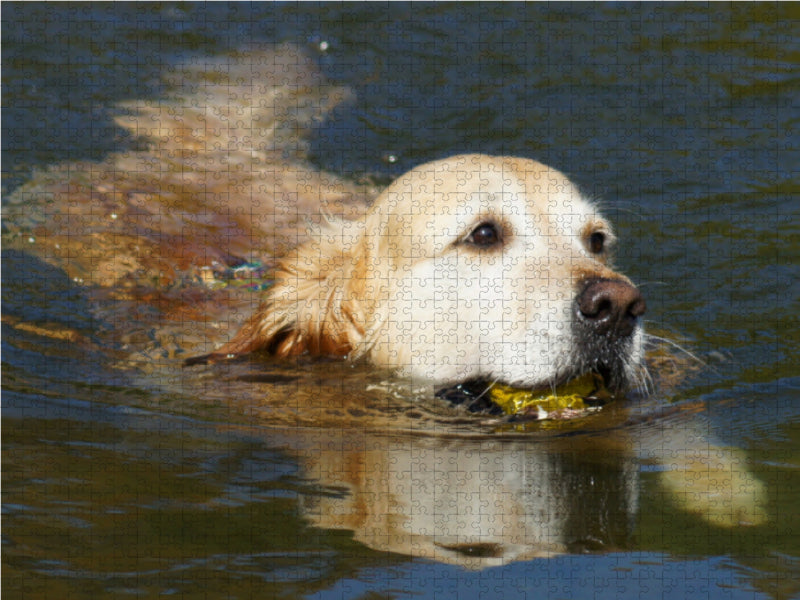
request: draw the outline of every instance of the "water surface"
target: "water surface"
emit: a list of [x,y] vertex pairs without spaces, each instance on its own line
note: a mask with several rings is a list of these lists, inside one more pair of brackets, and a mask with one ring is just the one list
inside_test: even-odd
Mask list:
[[[800,394],[798,327],[800,263],[798,12],[795,5],[448,5],[208,5],[6,4],[3,13],[3,590],[11,597],[369,597],[369,593],[398,597],[540,597],[790,598],[799,596]],[[196,281],[192,260],[260,260],[265,282],[274,256],[304,236],[304,218],[318,218],[319,189],[325,188],[330,211],[351,215],[392,178],[422,161],[465,151],[523,154],[565,171],[603,205],[621,240],[617,263],[647,294],[649,328],[676,340],[706,364],[699,372],[646,398],[615,404],[583,421],[519,429],[442,404],[430,392],[366,367],[330,361],[251,360],[187,370],[180,361],[223,340],[257,304],[258,293],[246,286],[210,287]],[[129,127],[166,114],[176,120],[225,121],[250,145],[189,152],[191,140],[154,142]],[[290,194],[269,223],[238,218],[259,193]]]

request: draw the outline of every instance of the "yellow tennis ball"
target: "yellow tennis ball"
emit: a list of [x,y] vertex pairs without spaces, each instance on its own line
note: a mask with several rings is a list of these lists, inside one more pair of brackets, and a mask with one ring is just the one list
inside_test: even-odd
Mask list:
[[541,413],[549,413],[556,410],[567,409],[579,410],[589,408],[584,399],[591,396],[599,396],[604,399],[610,397],[604,386],[602,378],[598,375],[592,373],[588,373],[559,386],[555,389],[537,390],[522,389],[496,383],[489,392],[491,400],[501,408],[505,413],[510,415],[537,410]]

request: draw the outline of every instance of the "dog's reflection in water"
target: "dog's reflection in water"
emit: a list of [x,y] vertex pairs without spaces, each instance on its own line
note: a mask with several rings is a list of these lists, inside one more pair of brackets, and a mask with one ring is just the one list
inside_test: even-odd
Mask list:
[[[692,415],[681,429],[669,431],[652,426],[600,435],[571,436],[536,441],[505,439],[457,440],[369,435],[351,429],[316,441],[300,456],[306,475],[324,487],[324,493],[302,497],[304,514],[318,527],[351,530],[355,539],[372,548],[476,568],[571,552],[611,551],[633,548],[637,519],[657,517],[639,514],[641,489],[658,495],[658,506],[667,513],[686,512],[695,514],[714,527],[727,528],[761,524],[765,518],[765,489],[750,473],[739,451],[707,444],[693,425]],[[643,482],[639,472],[644,461],[658,481]]]

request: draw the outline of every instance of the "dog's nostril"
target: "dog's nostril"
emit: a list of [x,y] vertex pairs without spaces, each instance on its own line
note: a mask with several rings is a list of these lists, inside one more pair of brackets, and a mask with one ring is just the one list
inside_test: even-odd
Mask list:
[[576,300],[579,313],[597,333],[604,334],[612,333],[621,336],[629,336],[635,328],[637,320],[646,311],[646,304],[638,289],[623,281],[606,279],[597,279],[589,282]]
[[627,309],[626,314],[634,318],[637,318],[643,315],[646,311],[646,304],[642,296],[637,292],[637,296],[630,304]]
[[585,315],[595,319],[601,319],[606,318],[614,311],[612,302],[606,298],[600,298],[598,303],[588,306],[590,315],[584,312]]

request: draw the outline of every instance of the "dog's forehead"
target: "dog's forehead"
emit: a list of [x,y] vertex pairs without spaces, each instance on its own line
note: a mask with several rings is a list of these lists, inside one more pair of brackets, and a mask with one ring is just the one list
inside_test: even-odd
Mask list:
[[482,155],[464,155],[421,165],[400,177],[385,192],[386,200],[393,211],[413,220],[425,220],[431,226],[430,220],[455,220],[459,226],[465,226],[482,217],[501,216],[505,218],[523,218],[525,226],[536,223],[548,230],[556,229],[564,233],[574,233],[591,221],[602,221],[596,210],[583,198],[578,189],[566,176],[557,170],[532,160],[506,157],[494,157]]

